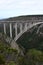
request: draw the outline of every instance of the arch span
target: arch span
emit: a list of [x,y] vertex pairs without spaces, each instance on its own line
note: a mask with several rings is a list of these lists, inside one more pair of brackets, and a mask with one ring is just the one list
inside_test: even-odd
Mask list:
[[28,30],[37,25],[42,24],[43,24],[43,22],[37,22],[39,23],[34,23],[29,25],[27,28],[27,30],[23,29],[25,30],[21,30],[23,31],[17,35],[18,36],[13,39],[16,41],[22,36],[23,32],[24,33]]

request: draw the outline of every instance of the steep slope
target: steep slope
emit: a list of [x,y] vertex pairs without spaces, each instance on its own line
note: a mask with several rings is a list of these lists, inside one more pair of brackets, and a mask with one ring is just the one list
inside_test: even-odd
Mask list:
[[5,40],[0,40],[0,62],[1,60],[0,65],[6,63],[10,62],[11,61],[17,62],[16,61],[17,58],[18,52],[16,49],[13,49],[9,46],[11,45],[9,45],[5,42],[3,41]]
[[1,40],[0,41],[0,65],[34,65],[38,64],[39,65],[43,65],[43,52],[35,49],[31,49],[27,51],[29,52],[25,52],[27,53],[23,56],[19,53],[19,55],[16,49],[9,48],[11,47],[9,45],[5,45],[6,43]]

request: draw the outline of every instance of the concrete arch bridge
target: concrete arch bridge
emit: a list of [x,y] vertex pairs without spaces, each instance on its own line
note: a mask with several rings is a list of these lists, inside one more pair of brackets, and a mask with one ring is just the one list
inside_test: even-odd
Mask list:
[[[14,28],[15,30],[15,36],[13,40],[16,41],[21,37],[23,33],[24,33],[28,30],[37,25],[41,24],[42,26],[43,22],[33,22],[35,23],[29,22],[31,23],[27,22],[21,22],[9,21],[4,22],[6,21],[0,21],[0,26],[3,25],[3,30],[5,35],[7,31],[8,32],[6,28],[7,26],[8,28],[7,24],[8,26],[9,24],[9,30],[10,38],[13,38],[13,32],[12,32]],[[19,32],[18,34],[18,30],[19,28]],[[39,29],[41,27],[40,25]],[[38,28],[38,30],[37,33],[39,30]],[[13,27],[12,28],[12,26],[13,26]],[[7,36],[8,36],[8,35],[7,34]]]

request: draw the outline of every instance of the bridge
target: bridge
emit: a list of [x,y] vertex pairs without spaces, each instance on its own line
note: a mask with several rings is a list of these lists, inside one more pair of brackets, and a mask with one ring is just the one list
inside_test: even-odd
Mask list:
[[[14,32],[15,36],[13,40],[16,41],[20,38],[22,34],[26,32],[28,30],[37,25],[41,24],[43,24],[43,22],[33,22],[35,23],[31,22],[30,23],[28,22],[21,22],[9,21],[4,22],[6,21],[0,21],[0,25],[3,24],[4,35],[5,34],[6,36],[6,32],[8,32],[6,28],[8,27],[7,25],[9,24],[9,28],[10,32],[9,31],[10,37],[11,38],[13,38],[12,34],[13,36],[13,29],[15,30],[15,34]],[[38,32],[41,26],[40,26],[37,32]],[[18,32],[19,29],[19,34]],[[12,26],[13,26],[13,27],[12,28]],[[7,36],[8,36],[8,35],[7,34]],[[43,26],[43,25],[42,25],[42,26]]]

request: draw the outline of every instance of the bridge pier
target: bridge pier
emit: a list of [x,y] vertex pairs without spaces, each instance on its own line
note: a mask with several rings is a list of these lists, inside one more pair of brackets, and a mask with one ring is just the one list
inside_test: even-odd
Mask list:
[[22,33],[22,23],[20,23],[20,33]]
[[10,23],[10,36],[12,39],[12,23]]
[[15,23],[15,36],[17,39],[17,23]]
[[6,34],[6,24],[4,22],[3,26],[4,24],[4,34]]
[[25,31],[27,31],[27,23],[25,23]]

